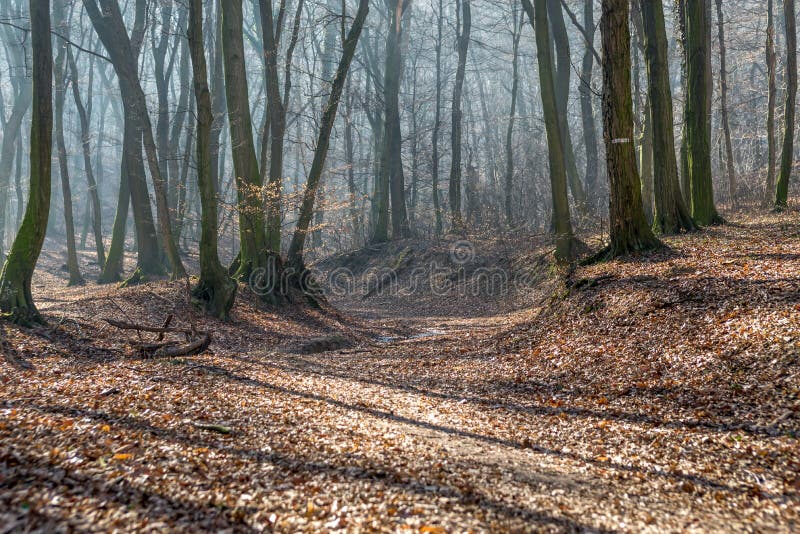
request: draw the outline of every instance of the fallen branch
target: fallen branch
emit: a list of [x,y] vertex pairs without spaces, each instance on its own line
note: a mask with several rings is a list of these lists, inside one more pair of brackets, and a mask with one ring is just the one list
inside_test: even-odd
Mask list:
[[[143,357],[170,358],[201,354],[209,347],[212,340],[210,333],[188,328],[170,327],[172,316],[170,315],[161,327],[157,327],[124,322],[108,318],[102,319],[108,324],[122,330],[132,330],[138,333],[146,332],[159,334],[154,342],[129,342]],[[163,341],[166,333],[184,334],[188,343],[180,344],[175,341]]]

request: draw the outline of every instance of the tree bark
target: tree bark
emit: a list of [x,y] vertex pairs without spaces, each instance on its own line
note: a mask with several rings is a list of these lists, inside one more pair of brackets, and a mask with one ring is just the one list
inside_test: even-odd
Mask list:
[[[598,144],[593,104],[593,92],[590,84],[593,76],[594,62],[593,44],[595,35],[594,12],[594,0],[584,0],[584,29],[586,33],[586,48],[582,59],[581,80],[579,87],[583,133],[586,156],[585,189],[589,197],[596,197],[598,192],[598,171],[599,167]],[[591,206],[594,210],[600,206]]]
[[603,57],[603,106],[604,138],[607,156],[607,164],[610,186],[610,246],[601,255],[611,258],[659,247],[660,243],[653,234],[646,220],[642,202],[640,181],[637,175],[636,158],[633,141],[633,111],[631,89],[631,57],[629,23],[629,0],[603,0],[602,7],[601,28]]
[[460,22],[457,26],[458,32],[457,40],[458,60],[452,103],[451,144],[451,165],[449,183],[449,202],[451,214],[451,224],[453,232],[461,232],[465,228],[461,212],[461,181],[462,119],[461,101],[465,76],[466,59],[469,45],[471,26],[471,15],[470,0],[458,0],[457,9],[461,11]]
[[776,76],[775,28],[774,23],[773,0],[767,0],[767,12],[768,18],[766,44],[766,61],[768,73],[768,92],[766,133],[767,137],[767,156],[768,160],[766,182],[762,204],[765,208],[771,206],[775,189],[775,159],[776,155],[775,130]]
[[30,143],[30,177],[29,198],[24,218],[0,275],[0,310],[11,320],[20,324],[45,323],[36,308],[31,292],[32,275],[43,244],[49,215],[51,188],[51,165],[53,120],[52,97],[52,69],[53,65],[50,18],[50,0],[29,0],[29,7],[33,60],[31,65],[32,73],[32,113]]
[[654,193],[655,207],[653,217],[653,227],[656,233],[672,234],[684,231],[694,231],[696,227],[682,196],[680,188],[674,138],[673,102],[670,86],[667,41],[662,0],[639,0],[643,23],[644,48],[648,79],[648,90],[653,133]]
[[556,241],[555,258],[560,262],[568,262],[573,260],[577,254],[571,223],[567,187],[567,173],[556,97],[555,74],[549,32],[546,0],[526,0],[522,0],[522,4],[535,31],[540,88],[547,136],[553,213],[552,218]]
[[256,269],[269,269],[267,254],[269,248],[265,232],[266,224],[261,199],[262,182],[252,134],[252,123],[249,104],[249,94],[245,63],[242,21],[242,0],[222,1],[224,67],[225,73],[228,116],[234,167],[237,189],[241,248],[239,265],[234,277],[246,281]]
[[562,140],[569,187],[579,212],[586,212],[586,193],[579,177],[567,116],[572,66],[571,54],[569,41],[560,0],[547,0],[548,14],[552,40],[555,44],[554,49],[556,61],[556,95]]
[[727,68],[724,23],[724,16],[722,8],[722,0],[716,0],[716,7],[718,27],[718,33],[720,52],[720,73],[719,77],[720,89],[720,95],[721,117],[724,136],[725,147],[726,167],[728,180],[730,200],[732,209],[737,208],[737,198],[736,181],[730,128],[727,103],[728,84],[727,86]]
[[513,15],[512,48],[512,72],[511,105],[506,135],[506,165],[504,191],[504,203],[506,224],[509,228],[514,225],[513,206],[513,189],[514,167],[513,138],[514,128],[519,87],[519,46],[524,20],[524,11],[517,20],[516,8]]
[[715,209],[711,166],[710,131],[710,104],[711,76],[710,39],[709,0],[695,1],[682,0],[685,4],[686,32],[685,50],[687,66],[687,90],[686,99],[687,153],[689,166],[692,216],[697,223],[703,225],[719,224],[723,221]]
[[[67,249],[67,267],[69,275],[68,285],[71,286],[84,284],[77,258],[72,194],[67,157],[63,120],[67,87],[66,64],[66,46],[60,46],[55,61],[54,75],[55,83],[55,135],[64,212],[65,234]],[[56,0],[53,8],[56,28],[60,35],[69,36],[69,23],[66,18],[64,0]]]
[[357,47],[359,38],[369,10],[369,0],[360,0],[357,12],[350,29],[343,44],[343,51],[331,87],[331,91],[321,119],[315,153],[305,187],[297,225],[290,246],[287,259],[289,265],[293,270],[295,276],[302,277],[305,272],[303,253],[310,222],[312,218],[316,192],[324,167],[330,140],[330,136],[336,117],[339,104],[351,63]]
[[786,210],[788,203],[788,187],[792,168],[794,149],[794,132],[797,88],[798,84],[797,77],[797,38],[794,0],[785,0],[784,7],[785,30],[787,55],[786,72],[786,96],[784,118],[784,135],[780,169],[776,187],[774,207],[778,211]]
[[202,209],[200,249],[200,279],[192,290],[192,301],[211,315],[223,319],[227,317],[234,303],[237,287],[219,261],[217,241],[218,229],[217,199],[216,188],[212,174],[211,142],[211,130],[213,118],[203,39],[203,0],[191,0],[189,4],[189,45],[193,70],[194,88],[197,110],[197,180]]
[[436,236],[441,236],[443,229],[442,211],[440,206],[439,187],[439,168],[440,162],[439,143],[441,123],[442,77],[442,66],[443,12],[443,0],[438,0],[437,23],[437,37],[435,47],[436,62],[435,115],[432,136],[432,154],[431,158],[432,190],[432,199],[435,221],[434,232]]
[[[102,232],[102,208],[97,183],[91,158],[91,145],[90,118],[84,105],[80,95],[76,62],[71,48],[67,48],[67,59],[69,64],[73,97],[81,125],[81,140],[85,174],[86,174],[89,197],[87,204],[91,206],[91,214],[92,230],[94,234],[98,265],[102,267],[105,263],[105,250]],[[102,150],[98,145],[98,151]]]

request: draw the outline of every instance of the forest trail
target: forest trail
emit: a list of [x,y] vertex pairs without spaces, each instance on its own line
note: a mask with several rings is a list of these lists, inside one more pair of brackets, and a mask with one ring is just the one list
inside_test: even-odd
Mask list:
[[[368,302],[344,311],[361,317],[339,321],[360,333],[355,347],[318,354],[296,354],[246,334],[249,349],[238,351],[225,344],[213,354],[169,361],[60,355],[18,356],[34,365],[28,370],[0,361],[0,524],[23,526],[63,522],[78,528],[151,528],[307,531],[515,532],[520,531],[790,531],[798,528],[800,505],[800,226],[794,213],[713,228],[700,234],[669,239],[670,249],[640,259],[577,269],[541,306],[494,316],[475,313],[455,302],[447,314],[408,307],[381,319]],[[366,332],[397,332],[370,339]]]

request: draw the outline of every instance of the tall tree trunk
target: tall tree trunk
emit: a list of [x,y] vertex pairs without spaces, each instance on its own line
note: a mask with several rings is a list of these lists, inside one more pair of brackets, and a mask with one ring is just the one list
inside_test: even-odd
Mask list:
[[526,0],[522,0],[522,4],[535,31],[540,88],[547,137],[553,210],[552,218],[556,241],[555,257],[560,262],[569,262],[576,257],[576,243],[571,226],[567,186],[567,172],[556,97],[555,72],[550,42],[546,0]]
[[[117,0],[99,0],[99,7],[96,0],[83,0],[84,5],[100,38],[109,54],[119,82],[127,119],[132,122],[133,143],[127,152],[130,158],[140,162],[130,161],[128,169],[132,173],[130,183],[134,214],[139,210],[149,212],[149,198],[145,181],[141,150],[143,144],[153,184],[161,236],[174,278],[184,277],[185,273],[173,234],[168,206],[166,186],[160,171],[159,162],[152,127],[147,109],[145,96],[138,78],[137,57],[143,35],[143,31],[128,36]],[[146,239],[148,247],[154,247],[147,233],[138,232],[140,226],[150,226],[145,213],[137,225],[137,240],[140,244],[139,267],[129,281],[136,282],[144,275],[161,273],[157,252],[154,260],[149,253],[143,258],[141,243]],[[144,10],[142,1],[137,1],[137,11]]]
[[654,196],[655,206],[653,220],[653,228],[657,233],[672,234],[696,229],[680,190],[674,138],[673,104],[670,85],[667,41],[662,0],[639,0],[643,23],[644,51],[648,77],[648,90],[653,137],[654,187]]
[[240,248],[238,264],[234,277],[247,282],[266,302],[277,304],[285,301],[279,278],[283,272],[279,254],[271,250],[267,240],[265,216],[262,199],[262,181],[254,143],[244,51],[242,0],[222,1],[224,63],[228,116],[234,172],[236,178],[240,235]]
[[[64,212],[65,234],[67,249],[67,267],[69,275],[68,286],[84,284],[77,257],[72,193],[71,189],[63,122],[67,86],[66,65],[66,46],[61,45],[58,49],[54,70],[55,86],[55,134]],[[65,36],[69,36],[69,22],[66,18],[64,0],[56,0],[54,4],[54,14],[56,31]]]
[[[594,56],[592,49],[595,35],[594,10],[594,0],[584,0],[584,29],[586,33],[586,48],[582,59],[581,80],[579,87],[583,133],[586,157],[585,188],[589,198],[594,198],[598,196],[598,171],[599,167],[598,144],[594,115],[593,100],[594,95],[590,84],[593,76]],[[600,207],[595,205],[590,207],[596,209]]]
[[221,190],[222,173],[220,169],[224,163],[225,156],[221,149],[221,135],[225,123],[226,105],[222,39],[222,25],[221,0],[216,0],[216,11],[214,37],[213,68],[211,84],[211,95],[213,120],[210,135],[211,165],[211,175],[217,191]]
[[361,213],[359,208],[358,197],[355,181],[354,129],[353,122],[353,117],[354,113],[353,106],[354,95],[352,90],[350,78],[348,76],[345,92],[345,118],[346,122],[344,135],[345,139],[345,156],[347,167],[347,178],[349,198],[349,207],[351,223],[351,230],[353,237],[353,243],[356,248],[363,244],[363,229]]
[[730,127],[729,120],[727,102],[727,94],[728,90],[727,81],[727,72],[726,51],[724,27],[724,16],[722,8],[722,0],[716,0],[716,7],[718,27],[718,33],[720,52],[720,95],[721,117],[724,136],[726,165],[729,188],[729,192],[731,204],[731,208],[736,208],[737,204],[737,198],[736,183]]
[[762,207],[768,207],[772,204],[775,187],[775,159],[776,155],[775,136],[776,78],[775,26],[774,25],[773,0],[767,0],[767,12],[768,18],[766,44],[766,61],[768,73],[768,92],[766,133],[767,137],[767,156],[768,160],[766,181]]
[[43,244],[49,215],[51,186],[52,131],[53,127],[52,90],[52,68],[53,64],[50,19],[50,0],[29,0],[30,25],[33,55],[31,67],[32,73],[32,115],[30,141],[30,176],[29,199],[23,220],[0,275],[0,310],[15,322],[23,324],[44,322],[33,301],[31,290],[32,275]]
[[[80,96],[77,65],[71,48],[67,48],[67,59],[69,64],[73,97],[81,125],[81,139],[83,158],[89,196],[87,200],[87,206],[91,205],[91,215],[92,229],[94,234],[98,265],[102,267],[105,263],[105,250],[102,233],[102,210],[99,193],[91,158],[91,145],[90,118]],[[102,147],[98,146],[98,151],[102,151]]]
[[512,72],[511,105],[506,135],[506,165],[504,191],[504,201],[506,225],[511,228],[514,224],[513,209],[513,189],[514,167],[513,137],[519,86],[519,46],[524,20],[524,11],[518,20],[515,5],[513,22],[512,41]]
[[610,244],[608,250],[600,254],[612,258],[638,251],[648,250],[660,246],[660,242],[654,236],[646,220],[642,202],[640,181],[637,175],[636,158],[633,141],[633,111],[631,91],[631,55],[629,25],[629,0],[602,0],[601,28],[603,57],[603,113],[604,133],[610,189]]
[[567,116],[572,66],[570,46],[561,4],[559,0],[547,0],[549,21],[552,32],[552,38],[555,44],[556,72],[556,94],[560,124],[569,188],[580,212],[586,212],[586,194],[579,176]]
[[287,260],[296,276],[303,277],[305,272],[303,254],[306,238],[314,209],[315,196],[324,167],[330,140],[330,136],[336,117],[339,104],[351,63],[357,47],[359,38],[369,10],[369,0],[359,0],[359,6],[351,27],[344,41],[342,54],[331,87],[331,91],[321,119],[319,132],[314,156],[305,187],[298,220],[289,249]]
[[438,0],[437,23],[437,37],[435,46],[436,64],[435,108],[434,112],[435,116],[432,134],[432,159],[431,163],[432,185],[432,199],[435,221],[434,232],[436,236],[441,236],[443,229],[442,211],[440,206],[439,187],[439,167],[440,163],[439,146],[440,130],[441,126],[442,88],[442,64],[443,16],[443,0]]
[[784,116],[785,123],[784,128],[784,135],[780,171],[777,182],[775,197],[775,209],[781,211],[787,208],[789,180],[791,175],[794,151],[794,128],[796,108],[797,82],[797,38],[794,0],[784,0],[784,12],[787,56],[786,71],[786,100]]
[[192,301],[210,314],[219,318],[226,318],[234,303],[237,285],[230,277],[219,261],[217,241],[218,230],[217,199],[216,189],[211,170],[211,129],[213,118],[203,39],[203,0],[191,0],[189,4],[189,44],[193,69],[195,99],[197,108],[197,180],[202,208],[200,250],[200,278],[197,284],[192,290]]
[[471,24],[471,15],[470,0],[457,0],[457,8],[461,13],[459,19],[457,40],[458,60],[452,103],[451,146],[451,165],[449,183],[449,200],[451,215],[451,222],[452,230],[456,232],[463,231],[464,227],[461,211],[461,182],[462,116],[461,103],[465,74],[466,60],[470,38]]
[[[0,257],[2,256],[5,240],[5,225],[8,193],[10,186],[11,176],[14,166],[14,154],[16,146],[21,146],[22,141],[21,129],[24,117],[31,105],[32,95],[30,83],[24,81],[19,84],[20,89],[16,94],[13,108],[10,116],[4,127],[2,147],[0,151],[0,192],[4,198],[0,203]],[[22,206],[18,206],[19,211]]]
[[159,2],[158,5],[161,13],[160,28],[160,36],[158,42],[153,37],[153,53],[156,89],[158,102],[156,126],[156,141],[160,157],[159,161],[162,177],[170,184],[170,178],[174,181],[174,176],[170,177],[169,170],[167,163],[170,159],[169,146],[169,107],[168,89],[171,75],[172,63],[167,66],[166,55],[172,31],[171,27],[173,6],[173,2]]
[[710,101],[709,92],[712,88],[711,77],[709,0],[695,1],[682,0],[685,4],[686,32],[685,50],[687,65],[687,88],[686,101],[687,143],[690,180],[692,216],[696,222],[702,225],[720,224],[723,220],[718,214],[714,205],[713,187],[711,166]]
[[[260,11],[263,36],[262,40],[266,66],[267,100],[267,107],[269,131],[269,169],[267,193],[267,238],[271,251],[280,254],[281,232],[281,208],[284,148],[286,125],[286,111],[279,87],[279,77],[277,59],[280,43],[276,36],[275,25],[271,0],[260,0]],[[281,13],[285,8],[285,4],[281,1]]]
[[386,46],[386,61],[384,71],[384,117],[383,154],[381,160],[382,181],[389,184],[391,205],[392,238],[397,239],[407,237],[410,233],[406,206],[405,183],[402,160],[402,139],[400,125],[399,93],[403,67],[402,48],[404,14],[411,4],[410,0],[388,0],[386,3],[389,10],[389,27]]

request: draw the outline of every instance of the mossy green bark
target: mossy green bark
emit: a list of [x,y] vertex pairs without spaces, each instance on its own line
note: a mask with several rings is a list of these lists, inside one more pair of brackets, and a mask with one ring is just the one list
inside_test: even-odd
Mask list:
[[687,68],[686,103],[686,127],[687,155],[689,170],[689,181],[692,217],[699,225],[712,225],[724,222],[715,209],[712,177],[711,158],[711,124],[710,93],[712,86],[709,7],[705,1],[683,0],[684,4],[686,25],[685,36],[685,49]]
[[571,262],[576,256],[576,243],[571,224],[567,185],[566,163],[557,106],[554,69],[547,12],[547,4],[545,0],[522,0],[522,4],[534,28],[537,48],[537,58],[539,69],[540,92],[542,100],[548,146],[553,214],[552,219],[556,243],[555,258],[560,262]]
[[608,175],[610,183],[610,245],[602,255],[609,258],[661,247],[660,241],[654,236],[645,216],[642,202],[641,185],[636,166],[636,156],[633,141],[633,109],[631,89],[631,55],[629,25],[629,0],[603,0],[601,24],[603,59],[603,116]]
[[32,275],[43,244],[49,215],[51,188],[51,166],[53,121],[52,96],[52,53],[49,0],[29,0],[33,57],[31,68],[33,76],[32,99],[33,104],[30,139],[30,176],[29,199],[23,220],[0,275],[0,310],[8,319],[21,324],[40,323],[44,322],[34,303],[31,292]]
[[227,318],[235,299],[237,284],[230,278],[219,260],[217,239],[218,229],[217,197],[215,184],[212,176],[211,137],[211,128],[213,120],[211,101],[207,78],[207,70],[203,39],[203,17],[202,0],[191,0],[189,6],[189,42],[194,78],[194,89],[197,106],[197,142],[196,146],[198,166],[197,173],[198,187],[202,209],[200,249],[200,278],[196,286],[192,287],[192,301],[209,314],[222,319]]

